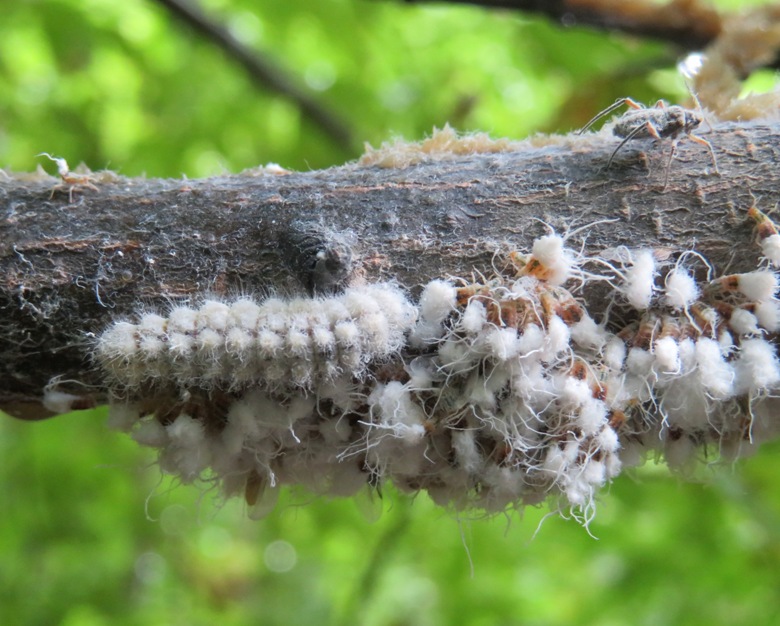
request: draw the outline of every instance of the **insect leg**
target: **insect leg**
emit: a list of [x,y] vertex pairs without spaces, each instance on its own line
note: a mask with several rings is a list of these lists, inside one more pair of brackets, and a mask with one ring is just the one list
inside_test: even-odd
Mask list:
[[720,173],[717,164],[716,158],[711,143],[707,140],[691,133],[687,133],[688,138],[697,143],[707,146],[708,150],[709,150],[715,172],[720,176]]
[[[635,137],[643,131],[647,130],[645,124],[640,124],[629,132],[613,152],[611,155],[606,167],[608,169],[610,168],[615,156],[620,150],[627,142]],[[653,128],[654,132],[656,130]]]
[[[628,97],[626,97],[625,99],[624,97],[625,104],[631,108],[636,109],[644,109],[645,107],[644,105]],[[654,105],[657,107],[658,105],[659,104]],[[661,102],[663,101],[658,101]]]
[[662,138],[657,129],[652,123],[648,121],[644,126],[650,136],[657,140],[661,140]]
[[666,169],[665,175],[664,190],[668,187],[668,183],[670,174],[671,166],[676,155],[678,139],[672,139],[672,145]]

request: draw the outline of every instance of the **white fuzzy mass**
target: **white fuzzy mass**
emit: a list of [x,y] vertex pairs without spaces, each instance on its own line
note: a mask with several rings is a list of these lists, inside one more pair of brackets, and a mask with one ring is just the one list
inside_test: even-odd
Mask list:
[[[432,280],[414,305],[395,284],[354,286],[331,298],[206,300],[198,307],[175,307],[166,314],[150,312],[113,324],[98,339],[94,354],[112,390],[111,426],[130,432],[138,443],[160,449],[160,467],[187,482],[203,479],[218,482],[227,495],[243,494],[254,517],[271,509],[282,485],[301,485],[315,492],[344,496],[388,480],[409,493],[426,490],[435,502],[458,509],[473,507],[498,511],[551,498],[588,523],[598,490],[626,467],[660,450],[672,467],[685,469],[706,445],[727,457],[776,434],[780,373],[775,334],[780,328],[776,273],[764,268],[703,283],[680,264],[661,267],[652,250],[628,250],[613,273],[587,274],[582,268],[593,260],[565,247],[563,237],[549,234],[536,240],[529,254],[516,256],[508,269],[483,282]],[[608,286],[621,315],[595,322],[574,289],[591,279]],[[71,401],[52,388],[48,404],[58,407]],[[759,241],[764,256],[774,260],[772,237]],[[613,267],[605,257],[594,267]]]

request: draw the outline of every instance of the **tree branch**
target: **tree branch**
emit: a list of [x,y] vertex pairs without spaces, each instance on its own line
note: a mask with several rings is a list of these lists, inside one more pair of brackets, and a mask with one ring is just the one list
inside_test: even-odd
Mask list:
[[[650,1],[590,0],[447,0],[448,3],[465,4],[522,11],[544,15],[566,27],[581,25],[599,30],[618,31],[630,35],[667,41],[687,50],[701,50],[717,37],[721,29],[721,18],[715,9],[698,0],[676,0],[663,4]],[[409,3],[427,2],[431,0],[404,0]]]
[[[80,381],[95,401],[104,401],[105,382],[90,360],[95,338],[112,320],[127,318],[141,309],[166,311],[175,302],[205,294],[228,297],[244,294],[334,292],[351,282],[393,280],[417,294],[419,286],[436,277],[489,275],[499,253],[526,249],[550,227],[560,233],[587,226],[569,245],[582,247],[585,255],[622,245],[673,251],[696,249],[720,270],[744,271],[755,266],[757,255],[749,251],[754,226],[745,215],[755,196],[765,208],[779,203],[780,124],[719,125],[708,136],[717,155],[720,176],[714,175],[708,149],[690,141],[681,141],[664,190],[669,143],[634,139],[618,153],[610,170],[603,169],[619,140],[607,134],[547,138],[532,143],[486,142],[449,137],[438,154],[417,146],[397,146],[367,155],[366,161],[386,166],[352,164],[322,171],[285,174],[261,169],[232,176],[193,181],[122,178],[107,172],[91,177],[99,192],[75,185],[73,205],[61,185],[50,198],[55,179],[41,175],[0,176],[0,258],[2,326],[0,330],[0,408],[18,417],[39,418],[48,415],[41,407],[44,387],[54,378]],[[603,310],[605,304],[596,287],[581,294],[593,315]]]
[[307,118],[319,127],[347,154],[355,154],[355,145],[350,129],[336,114],[328,110],[284,71],[276,62],[266,55],[250,50],[240,42],[225,28],[209,19],[194,3],[183,0],[155,0],[173,14],[221,48],[230,57],[242,65],[256,83],[266,89],[274,91],[295,103]]

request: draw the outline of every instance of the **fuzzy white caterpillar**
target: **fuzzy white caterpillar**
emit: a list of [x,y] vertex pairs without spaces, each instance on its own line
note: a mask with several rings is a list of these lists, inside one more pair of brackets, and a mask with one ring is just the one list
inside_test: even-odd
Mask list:
[[113,384],[126,389],[135,389],[146,383],[174,383],[180,387],[222,385],[237,387],[248,384],[277,383],[287,380],[306,388],[336,378],[343,373],[358,377],[369,362],[387,358],[401,348],[416,319],[416,309],[396,286],[387,283],[347,289],[343,294],[332,298],[283,300],[273,297],[259,303],[244,298],[229,304],[208,299],[197,309],[176,306],[166,318],[152,313],[144,314],[137,323],[116,322],[99,337],[96,348],[96,359],[109,375]]

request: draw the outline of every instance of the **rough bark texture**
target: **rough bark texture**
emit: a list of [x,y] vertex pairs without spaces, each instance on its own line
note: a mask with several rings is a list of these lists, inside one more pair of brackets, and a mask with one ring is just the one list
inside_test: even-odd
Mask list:
[[[670,143],[634,139],[618,153],[610,170],[603,168],[619,140],[607,134],[550,139],[502,153],[440,157],[405,168],[348,165],[321,171],[282,174],[260,171],[204,180],[123,179],[107,174],[94,175],[98,191],[76,187],[72,204],[66,190],[51,191],[57,180],[44,176],[0,176],[0,310],[0,409],[18,417],[36,419],[50,415],[40,406],[44,387],[55,376],[88,384],[94,401],[102,401],[101,381],[90,360],[91,339],[112,321],[144,308],[163,311],[171,303],[206,292],[223,297],[245,293],[333,291],[350,282],[394,279],[412,291],[431,278],[489,273],[497,251],[526,248],[550,227],[561,233],[593,223],[576,237],[587,253],[622,245],[677,250],[695,248],[720,270],[738,271],[755,266],[755,253],[741,255],[753,239],[753,224],[745,216],[755,197],[764,211],[771,210],[780,199],[777,177],[780,143],[780,124],[720,125],[706,136],[715,150],[720,175],[715,174],[707,148],[683,138],[671,167],[668,186],[663,185]],[[583,294],[592,313],[603,307],[597,293]]]

